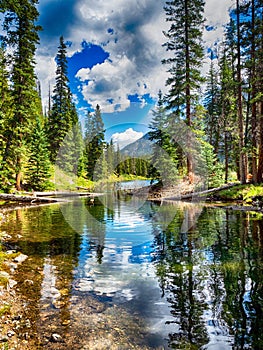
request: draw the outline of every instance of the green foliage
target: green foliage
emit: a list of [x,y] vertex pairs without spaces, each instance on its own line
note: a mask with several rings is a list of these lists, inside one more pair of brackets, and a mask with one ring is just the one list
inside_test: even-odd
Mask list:
[[102,160],[99,160],[101,156],[104,157],[103,153],[105,148],[104,135],[105,129],[104,131],[104,126],[101,114],[100,106],[97,104],[94,114],[88,112],[86,119],[85,130],[85,136],[84,141],[85,145],[84,154],[86,166],[86,175],[88,179],[92,179],[94,175],[94,171],[96,166],[97,161],[101,162],[98,166],[102,166],[102,162]]
[[54,89],[52,98],[53,102],[51,109],[48,114],[47,131],[49,143],[50,155],[51,162],[55,162],[57,155],[62,144],[65,138],[72,127],[78,122],[78,118],[75,106],[72,100],[72,95],[69,87],[69,83],[67,75],[67,66],[66,47],[63,36],[61,36],[57,54],[56,59],[57,66],[56,75],[56,81]]
[[9,304],[7,304],[3,306],[0,308],[0,317],[2,317],[2,316],[10,313],[11,305]]
[[26,179],[29,186],[34,190],[40,191],[52,188],[51,184],[48,180],[51,176],[51,164],[49,158],[49,154],[48,145],[45,132],[38,118],[34,133],[31,137],[30,148],[28,159],[26,175]]
[[[166,83],[171,87],[167,99],[168,105],[178,116],[184,113],[183,109],[188,103],[192,104],[197,98],[197,92],[201,82],[203,82],[200,72],[203,57],[202,36],[204,1],[200,0],[189,0],[188,2],[182,1],[166,1],[166,5],[164,9],[167,17],[167,21],[171,22],[170,28],[165,34],[167,41],[164,45],[168,51],[172,52],[172,57],[168,59],[163,60],[163,63],[168,64],[170,76]],[[185,117],[189,118],[188,112],[190,111],[185,110]]]
[[101,156],[97,159],[94,169],[93,173],[93,177],[94,181],[98,181],[107,179],[108,175],[108,170],[106,158],[105,150],[102,150]]
[[151,130],[149,133],[149,140],[154,141],[153,154],[151,160],[151,171],[150,176],[156,179],[161,180],[168,185],[175,181],[177,177],[178,173],[177,168],[177,152],[175,144],[173,143],[170,135],[169,134],[169,117],[166,112],[162,95],[161,91],[159,91],[158,100],[156,108],[152,111],[153,115],[152,121],[149,126]]
[[204,106],[206,109],[204,120],[204,128],[206,137],[206,141],[210,143],[213,147],[216,154],[219,148],[220,132],[221,103],[220,97],[220,93],[219,76],[217,69],[215,68],[214,59],[213,53],[211,51],[211,59],[209,72],[207,78],[207,82],[206,89],[204,97]]
[[21,0],[18,6],[14,6],[13,2],[6,1],[2,9],[4,15],[3,28],[6,34],[4,37],[4,43],[11,48],[11,60],[12,64],[10,68],[12,86],[11,84],[12,107],[8,115],[4,115],[4,137],[5,143],[3,152],[0,172],[10,178],[16,177],[16,186],[18,190],[21,188],[21,181],[25,165],[26,157],[24,157],[24,150],[27,142],[34,127],[36,116],[40,117],[39,102],[40,99],[38,94],[34,69],[35,64],[34,57],[39,38],[38,37],[39,26],[35,24],[38,17],[38,12],[36,8],[36,3],[28,0]]
[[263,187],[260,185],[245,184],[247,185],[241,185],[235,186],[225,190],[217,191],[216,195],[223,200],[242,200],[246,203],[250,204],[252,200],[256,201],[257,199],[261,201],[262,201],[263,195]]
[[77,187],[83,187],[91,190],[94,189],[94,182],[86,179],[73,173],[68,173],[56,165],[54,167],[54,179],[51,179],[53,180],[55,189],[59,191],[76,191]]
[[207,142],[200,140],[201,146],[201,156],[204,161],[205,167],[207,174],[206,173],[207,183],[207,187],[210,188],[218,187],[224,184],[224,169],[223,164],[220,164],[215,153],[214,154],[214,149],[212,145]]
[[56,165],[60,167],[64,172],[72,173],[76,175],[81,174],[83,146],[83,141],[81,128],[80,123],[76,123],[67,133],[60,146],[56,159]]

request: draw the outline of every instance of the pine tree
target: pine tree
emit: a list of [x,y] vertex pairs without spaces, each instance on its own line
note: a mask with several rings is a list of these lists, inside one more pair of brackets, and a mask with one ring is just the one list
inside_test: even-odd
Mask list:
[[[9,163],[15,175],[16,181],[16,189],[21,190],[21,181],[26,158],[26,144],[34,127],[36,117],[39,117],[39,98],[36,86],[36,79],[34,71],[34,67],[35,63],[34,58],[37,44],[39,40],[38,36],[39,26],[35,24],[39,15],[36,8],[37,0],[20,0],[18,4],[12,1],[5,1],[1,10],[4,12],[4,20],[3,29],[7,32],[4,40],[6,44],[12,47],[12,72],[11,76],[12,84],[12,95],[14,110],[9,122],[9,131],[6,136],[6,142],[3,157],[2,167]],[[8,174],[11,178],[12,173]]]
[[51,185],[48,180],[51,175],[51,166],[49,158],[49,154],[48,145],[45,132],[43,128],[39,119],[38,119],[35,127],[34,132],[31,137],[30,148],[30,152],[28,161],[26,169],[26,179],[29,186],[34,190],[41,191],[50,188]]
[[239,0],[236,0],[236,11],[237,33],[237,102],[238,120],[239,142],[239,166],[240,180],[242,184],[246,183],[247,171],[247,166],[246,153],[244,148],[245,144],[244,139],[244,128],[243,105],[242,87],[241,58],[241,40],[240,17],[240,7]]
[[10,89],[8,83],[8,75],[5,55],[4,48],[0,46],[0,155],[3,156],[2,152],[4,148],[5,133],[6,125],[12,113],[11,111],[12,107],[11,100],[11,94]]
[[124,167],[122,157],[119,146],[119,144],[117,144],[116,159],[116,164],[115,166],[117,174],[120,175],[124,174]]
[[4,48],[0,46],[0,134],[0,140],[1,144],[0,145],[0,149],[2,152],[3,148],[3,142],[5,138],[4,133],[5,125],[8,121],[9,120],[12,113],[11,93],[10,88],[8,82],[8,78],[7,65]]
[[222,139],[221,141],[223,149],[219,150],[220,157],[224,159],[225,163],[225,182],[227,183],[229,176],[229,168],[234,161],[235,157],[235,144],[237,144],[236,129],[236,104],[235,85],[231,63],[232,58],[227,55],[226,49],[224,49],[223,54],[219,61],[220,69],[220,97],[221,115],[220,117],[222,125],[221,132],[220,134]]
[[[153,172],[152,176],[160,180],[165,180],[168,182],[172,182],[176,177],[178,172],[176,166],[177,161],[176,152],[176,147],[171,138],[169,134],[169,129],[167,126],[169,123],[169,118],[165,109],[164,102],[161,91],[159,91],[157,104],[156,109],[152,111],[153,117],[149,127],[151,130],[149,133],[149,140],[154,142],[152,159],[151,160],[153,168]],[[165,169],[165,172],[162,171]]]
[[58,153],[60,147],[64,139],[69,131],[78,120],[75,107],[72,101],[72,95],[70,91],[69,85],[69,81],[67,75],[67,68],[66,45],[63,36],[61,36],[59,42],[58,52],[56,58],[57,67],[56,72],[56,81],[53,93],[52,99],[53,103],[48,117],[47,130],[50,147],[50,151],[51,161],[54,162]]
[[114,173],[115,167],[114,161],[115,157],[115,151],[114,146],[112,138],[110,142],[107,146],[107,151],[106,156],[108,167],[108,175],[110,175]]
[[254,80],[255,88],[255,99],[251,101],[256,103],[256,111],[258,123],[259,135],[258,153],[259,153],[258,157],[257,180],[258,183],[261,183],[263,179],[263,97],[262,99],[263,93],[263,4],[262,0],[256,0],[255,3],[255,25],[254,29],[255,33],[255,82]]
[[93,178],[95,166],[98,159],[99,159],[103,152],[105,144],[104,139],[104,126],[101,114],[100,106],[97,104],[94,114],[88,112],[86,120],[85,141],[85,154],[86,160],[87,176],[90,180]]
[[213,52],[211,50],[210,63],[210,67],[207,78],[207,85],[204,97],[204,107],[206,108],[206,112],[204,120],[205,125],[204,129],[206,136],[206,140],[213,146],[215,154],[218,155],[220,138],[220,113],[221,109],[220,102],[219,76],[219,74],[215,67],[214,61],[215,59]]
[[93,177],[94,181],[99,181],[107,179],[108,175],[108,167],[106,157],[106,149],[102,150],[100,157],[97,160],[94,169],[93,173]]
[[[170,75],[166,83],[170,88],[167,99],[169,109],[172,109],[174,117],[183,117],[190,128],[192,123],[194,107],[197,102],[198,97],[197,92],[203,79],[200,73],[203,58],[202,35],[204,4],[204,0],[189,0],[177,1],[173,1],[166,1],[166,5],[164,8],[167,17],[167,21],[171,22],[170,29],[164,33],[168,40],[165,44],[166,49],[174,54],[171,58],[163,60],[163,63],[170,65],[169,71]],[[190,183],[193,179],[193,160],[190,153],[187,158],[187,171]]]
[[82,171],[82,167],[83,143],[83,139],[82,135],[81,126],[79,122],[72,126],[72,127],[68,132],[60,146],[56,159],[56,165],[62,170],[67,173],[70,173],[75,175],[79,175]]
[[0,187],[4,189],[8,189],[8,183],[10,183],[10,170],[7,162],[3,160],[5,147],[6,147],[6,143],[8,139],[10,131],[9,123],[13,114],[13,106],[11,92],[8,82],[7,61],[6,62],[5,52],[3,46],[0,49],[0,164],[2,164],[2,168],[0,165],[0,177],[1,181]]

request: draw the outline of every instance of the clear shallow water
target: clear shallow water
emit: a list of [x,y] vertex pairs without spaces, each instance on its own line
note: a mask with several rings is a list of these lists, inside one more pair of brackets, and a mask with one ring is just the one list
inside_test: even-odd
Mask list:
[[56,348],[49,342],[50,334],[55,332],[62,336],[64,343],[59,345],[61,349],[130,349],[134,348],[147,349],[263,349],[263,285],[262,281],[263,261],[263,219],[259,214],[213,209],[190,203],[176,203],[159,205],[130,196],[99,197],[93,202],[86,198],[66,203],[18,210],[9,213],[1,229],[10,235],[9,244],[30,257],[14,273],[18,282],[17,291],[25,301],[25,313],[32,321],[32,336],[37,337],[43,348]]

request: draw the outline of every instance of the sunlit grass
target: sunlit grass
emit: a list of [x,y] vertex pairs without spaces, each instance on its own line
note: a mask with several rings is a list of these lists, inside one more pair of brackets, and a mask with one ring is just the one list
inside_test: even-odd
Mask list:
[[109,175],[107,178],[96,182],[85,178],[76,176],[75,174],[67,173],[62,170],[56,166],[55,169],[53,181],[55,186],[55,189],[61,191],[76,191],[78,187],[84,188],[88,190],[93,191],[99,187],[103,187],[116,182],[128,181],[139,180],[146,180],[146,177],[138,176],[130,174],[130,175],[126,174],[118,176],[119,175],[113,174]]
[[1,307],[0,308],[0,317],[1,317],[6,314],[9,314],[10,313],[11,305],[9,304],[7,304]]
[[263,186],[261,185],[257,185],[247,184],[245,185],[241,185],[235,186],[225,190],[218,191],[217,194],[224,200],[242,200],[247,203],[250,203],[260,197],[263,197]]

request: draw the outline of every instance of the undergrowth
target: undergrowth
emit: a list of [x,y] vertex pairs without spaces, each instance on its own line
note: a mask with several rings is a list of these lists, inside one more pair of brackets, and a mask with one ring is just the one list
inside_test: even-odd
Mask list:
[[247,203],[252,203],[252,201],[258,200],[262,200],[263,198],[263,186],[261,185],[246,184],[244,185],[239,185],[223,190],[217,192],[216,195],[220,197],[220,199],[225,200],[241,200]]

